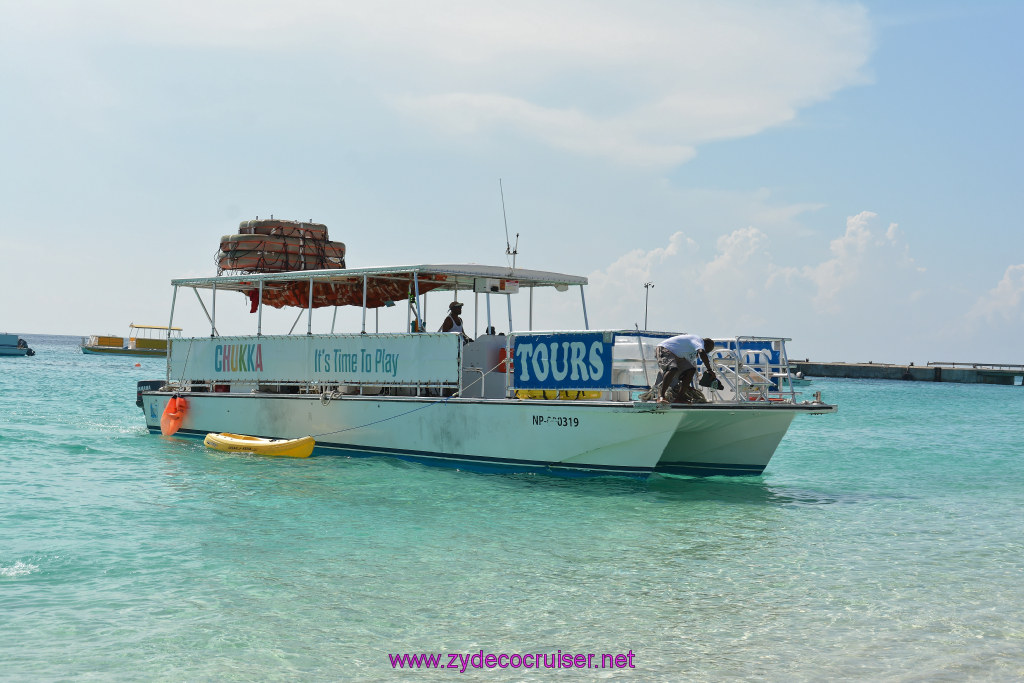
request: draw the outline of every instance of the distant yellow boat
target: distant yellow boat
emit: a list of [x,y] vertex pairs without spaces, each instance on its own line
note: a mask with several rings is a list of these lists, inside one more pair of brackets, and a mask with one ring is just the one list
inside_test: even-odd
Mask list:
[[291,440],[277,439],[272,439],[227,433],[209,433],[204,440],[204,444],[211,449],[227,452],[242,452],[268,456],[273,456],[303,458],[310,456],[315,445],[315,440],[309,436]]
[[103,354],[126,355],[157,357],[166,357],[169,340],[181,339],[181,328],[173,327],[142,325],[136,325],[133,323],[129,325],[129,334],[127,338],[110,335],[93,335],[83,339],[80,346],[84,354]]

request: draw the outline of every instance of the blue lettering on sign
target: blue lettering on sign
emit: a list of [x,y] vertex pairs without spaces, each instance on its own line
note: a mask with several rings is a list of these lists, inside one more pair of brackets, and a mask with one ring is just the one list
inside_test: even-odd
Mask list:
[[527,389],[599,389],[611,386],[612,344],[604,342],[604,333],[598,332],[554,335],[516,335],[514,345],[514,381],[516,388]]
[[313,350],[313,371],[317,373],[333,373],[348,376],[370,373],[387,376],[393,378],[398,375],[400,352],[393,353],[384,348],[368,350],[364,348],[360,348],[357,353],[337,348]]

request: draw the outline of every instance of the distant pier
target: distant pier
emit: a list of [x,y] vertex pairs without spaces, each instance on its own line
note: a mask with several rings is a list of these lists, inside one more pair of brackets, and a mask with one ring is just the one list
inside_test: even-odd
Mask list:
[[1021,384],[1020,378],[1024,377],[1024,365],[947,362],[929,362],[925,365],[907,365],[876,363],[813,362],[808,360],[799,361],[789,360],[792,372],[801,372],[808,377],[820,377],[940,382],[1006,385]]

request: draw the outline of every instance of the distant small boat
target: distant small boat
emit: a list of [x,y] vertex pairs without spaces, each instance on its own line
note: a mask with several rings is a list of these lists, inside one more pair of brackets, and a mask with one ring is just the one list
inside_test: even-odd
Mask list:
[[16,334],[0,333],[0,356],[32,356],[36,353],[30,348],[25,340],[20,338]]
[[204,444],[211,449],[228,452],[240,452],[251,453],[259,455],[304,458],[308,457],[312,452],[316,441],[310,436],[294,439],[271,439],[228,433],[208,433],[204,440]]
[[806,386],[811,384],[811,380],[805,377],[803,371],[799,371],[792,375],[791,374],[790,380],[794,386]]
[[169,328],[165,326],[135,325],[130,323],[128,338],[110,335],[93,335],[82,340],[81,347],[83,354],[102,354],[125,355],[156,357],[166,357],[169,339],[180,338],[181,328]]
[[798,372],[794,373],[781,373],[772,376],[784,387],[787,382],[793,387],[806,386],[811,384],[811,380],[805,377],[803,372]]

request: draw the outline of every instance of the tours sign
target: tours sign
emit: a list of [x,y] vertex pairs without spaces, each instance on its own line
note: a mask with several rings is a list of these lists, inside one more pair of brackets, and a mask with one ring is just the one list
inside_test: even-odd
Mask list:
[[517,389],[571,389],[580,390],[608,388],[611,384],[612,356],[613,341],[603,332],[548,334],[516,334],[514,341],[514,384]]

